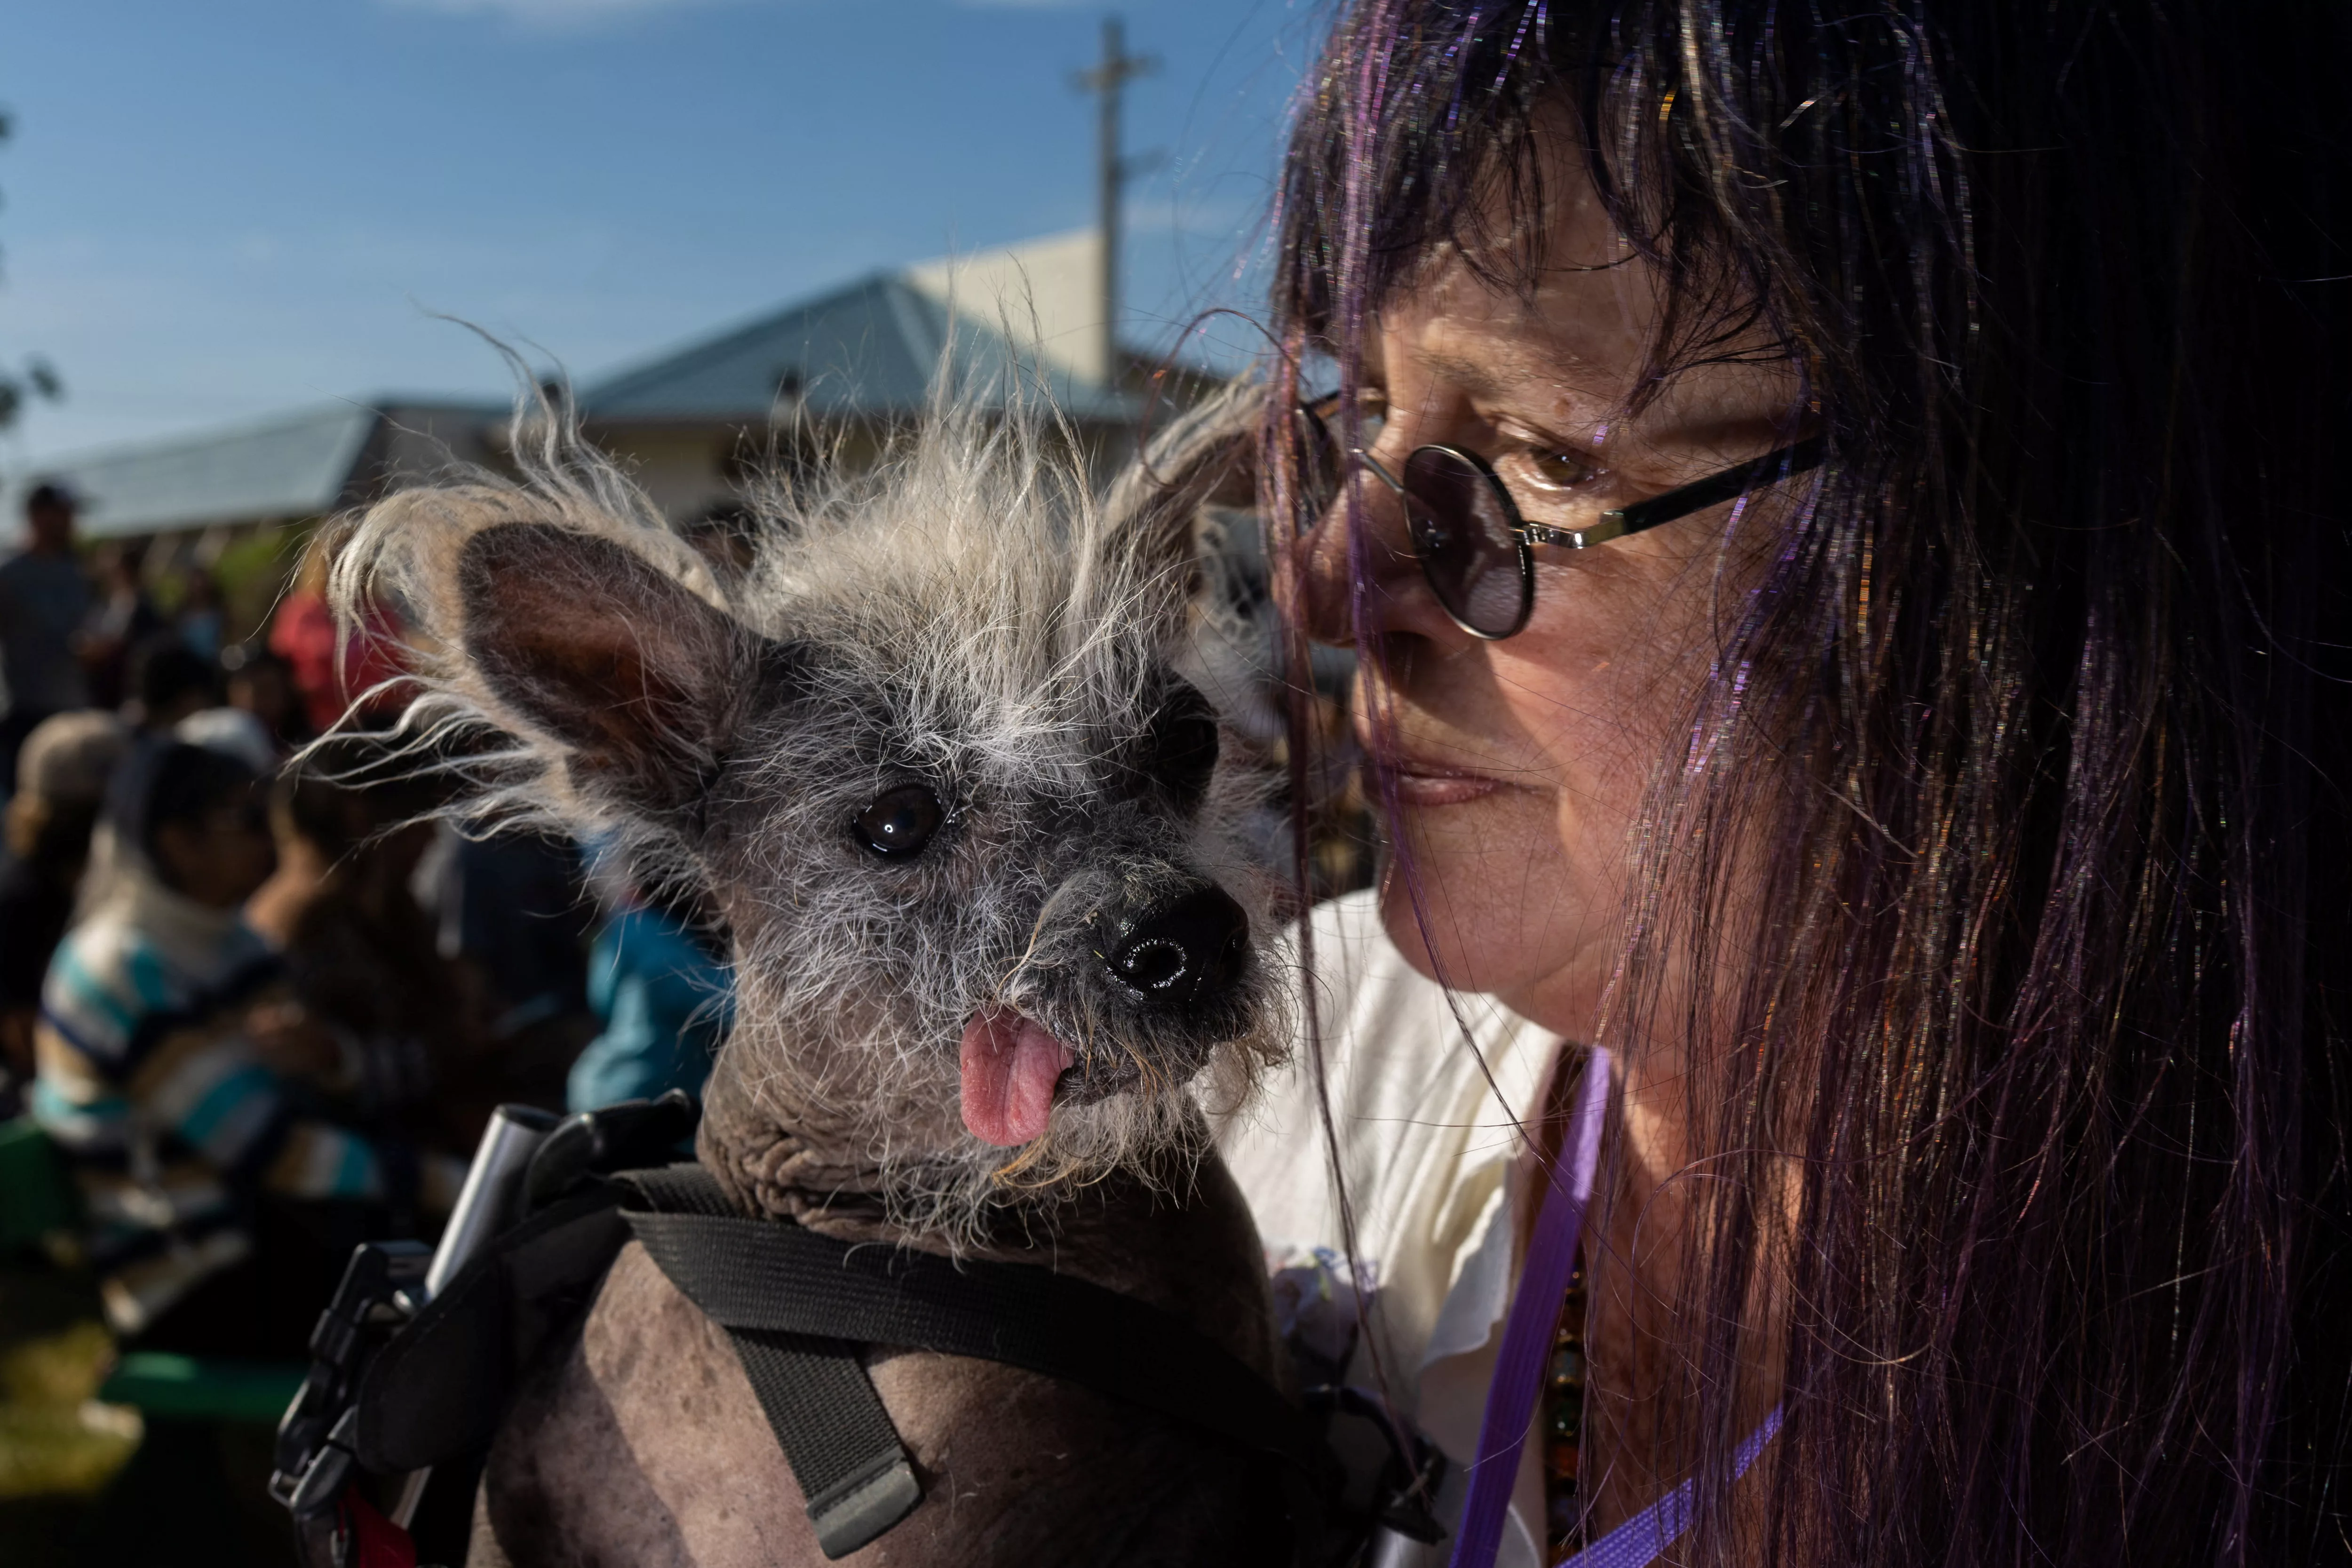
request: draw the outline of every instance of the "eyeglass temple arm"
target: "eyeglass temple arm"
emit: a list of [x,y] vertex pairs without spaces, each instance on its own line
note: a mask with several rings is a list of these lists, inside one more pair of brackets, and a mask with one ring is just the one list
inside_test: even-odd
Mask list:
[[1762,482],[1811,470],[1823,461],[1823,441],[1815,437],[1628,506],[1605,511],[1594,526],[1582,530],[1567,530],[1537,523],[1523,525],[1528,542],[1584,548],[1664,524],[1738,497]]
[[1377,478],[1390,489],[1401,497],[1408,494],[1402,480],[1389,470],[1381,462],[1362,447],[1352,448],[1352,455],[1360,465]]

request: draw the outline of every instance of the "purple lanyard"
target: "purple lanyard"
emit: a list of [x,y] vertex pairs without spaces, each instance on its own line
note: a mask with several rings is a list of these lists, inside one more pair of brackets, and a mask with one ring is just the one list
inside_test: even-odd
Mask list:
[[[1591,1047],[1560,1156],[1555,1163],[1510,1309],[1490,1388],[1450,1568],[1492,1568],[1562,1302],[1571,1275],[1597,1171],[1601,1128],[1609,1089],[1611,1058],[1605,1047]],[[1667,1496],[1560,1564],[1558,1568],[1646,1568],[1686,1526],[1695,1484],[1686,1480]],[[1779,1428],[1781,1414],[1776,1406],[1738,1451],[1734,1479],[1744,1473]]]
[[[1685,1480],[1669,1494],[1581,1551],[1561,1561],[1555,1568],[1648,1568],[1686,1528],[1696,1481]],[[1780,1428],[1782,1414],[1777,1405],[1743,1441],[1735,1457],[1733,1480],[1742,1477]]]

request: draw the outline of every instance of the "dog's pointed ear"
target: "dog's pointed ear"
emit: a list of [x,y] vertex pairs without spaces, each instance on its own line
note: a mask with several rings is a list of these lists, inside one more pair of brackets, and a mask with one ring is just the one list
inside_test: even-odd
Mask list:
[[1149,576],[1165,573],[1187,579],[1200,553],[1196,531],[1203,507],[1239,510],[1254,509],[1264,395],[1261,388],[1244,384],[1191,411],[1151,441],[1115,482],[1104,504],[1105,537],[1129,552]]
[[671,821],[693,821],[749,704],[789,652],[718,609],[634,551],[602,537],[545,523],[491,525],[467,539],[458,567],[463,653],[497,704],[559,752],[575,785],[628,809]]

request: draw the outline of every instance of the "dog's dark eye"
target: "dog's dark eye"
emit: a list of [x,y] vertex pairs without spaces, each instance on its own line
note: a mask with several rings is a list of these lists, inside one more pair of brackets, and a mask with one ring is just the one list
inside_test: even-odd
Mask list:
[[1157,782],[1181,801],[1191,805],[1205,792],[1219,755],[1219,734],[1213,711],[1203,695],[1189,684],[1179,685],[1154,716],[1150,726],[1149,771]]
[[913,858],[924,848],[945,819],[945,812],[935,793],[922,784],[907,784],[891,789],[875,799],[853,822],[853,832],[860,843],[873,853],[887,859],[898,860]]

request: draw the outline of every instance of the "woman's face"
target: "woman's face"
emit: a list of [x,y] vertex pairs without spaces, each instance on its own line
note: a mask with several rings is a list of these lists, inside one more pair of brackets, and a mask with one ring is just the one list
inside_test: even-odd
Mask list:
[[[1383,871],[1382,910],[1389,933],[1418,966],[1464,988],[1493,994],[1523,1016],[1560,1033],[1588,1038],[1622,936],[1619,918],[1633,824],[1646,787],[1686,723],[1724,623],[1754,577],[1774,508],[1753,500],[1737,541],[1726,542],[1729,503],[1583,552],[1538,545],[1534,609],[1523,632],[1493,643],[1458,629],[1431,594],[1411,552],[1402,510],[1384,484],[1363,482],[1368,627],[1377,656],[1361,667],[1356,708],[1360,739],[1391,781],[1422,909],[1393,856]],[[1556,201],[1544,271],[1532,292],[1487,287],[1455,254],[1442,255],[1381,308],[1366,347],[1369,450],[1394,474],[1415,447],[1443,443],[1485,456],[1529,521],[1589,527],[1600,513],[1764,453],[1790,438],[1795,381],[1781,363],[1704,367],[1680,374],[1636,417],[1626,417],[1657,319],[1654,274],[1621,245],[1576,163],[1552,158],[1545,180]],[[1335,506],[1301,544],[1305,610],[1318,637],[1343,642],[1350,636],[1346,519]]]

